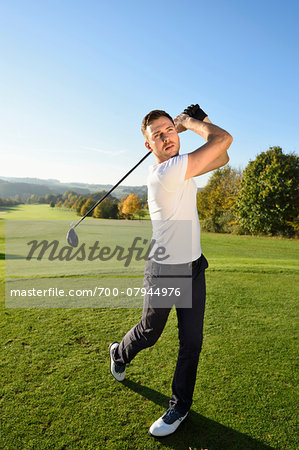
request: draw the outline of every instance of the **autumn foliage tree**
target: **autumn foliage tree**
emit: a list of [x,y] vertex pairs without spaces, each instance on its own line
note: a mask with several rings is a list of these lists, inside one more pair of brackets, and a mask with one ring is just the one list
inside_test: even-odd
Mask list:
[[134,217],[132,216],[137,213],[141,210],[141,206],[138,195],[136,194],[131,193],[124,199],[120,202],[119,206],[119,210],[120,214],[130,219]]
[[[96,202],[92,198],[88,198],[90,199],[87,199],[81,208],[80,213],[81,216],[84,216],[92,207]],[[92,211],[91,213],[87,216],[92,216]]]
[[240,171],[233,169],[228,165],[225,167],[215,170],[211,176],[207,184],[197,195],[197,209],[203,230],[215,232],[231,232],[236,224],[236,217],[234,211],[242,175]]
[[86,203],[87,199],[85,198],[79,198],[75,203],[72,208],[73,210],[74,208],[79,216],[81,214],[81,210],[84,204]]

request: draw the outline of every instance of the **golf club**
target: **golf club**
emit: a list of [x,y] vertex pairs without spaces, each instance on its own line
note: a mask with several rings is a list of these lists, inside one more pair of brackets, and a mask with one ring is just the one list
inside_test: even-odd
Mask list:
[[99,200],[98,200],[92,208],[74,225],[71,227],[67,234],[67,241],[69,245],[73,247],[77,247],[79,242],[77,234],[75,230],[76,227],[95,209],[113,190],[129,175],[152,153],[148,152],[132,169],[127,172],[125,176],[120,179],[117,184],[116,184]]

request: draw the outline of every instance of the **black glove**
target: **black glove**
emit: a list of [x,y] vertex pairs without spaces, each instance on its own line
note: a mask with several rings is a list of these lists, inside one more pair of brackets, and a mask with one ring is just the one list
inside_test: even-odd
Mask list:
[[207,118],[207,114],[200,108],[198,104],[194,105],[192,104],[183,111],[184,114],[186,114],[195,119],[203,121],[206,116]]

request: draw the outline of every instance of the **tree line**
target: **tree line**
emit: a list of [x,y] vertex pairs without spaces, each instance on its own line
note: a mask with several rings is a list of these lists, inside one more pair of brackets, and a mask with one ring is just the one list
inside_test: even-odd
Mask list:
[[[20,204],[48,204],[52,207],[64,207],[74,210],[78,215],[83,216],[93,207],[96,202],[106,194],[105,190],[96,193],[85,195],[84,196],[70,190],[62,194],[48,194],[44,196],[38,196],[33,194],[24,201],[17,196],[13,199],[10,198],[0,199],[0,206],[12,206]],[[120,200],[110,195],[102,202],[95,209],[90,215],[96,218],[131,219],[136,215],[140,218],[144,217],[148,208],[146,195],[139,196],[133,193],[129,193]]]
[[[146,214],[147,204],[146,196],[144,195],[140,198],[137,194],[131,193],[119,200],[110,195],[104,200],[88,215],[96,218],[111,219],[133,219],[136,214],[140,218]],[[102,191],[89,195],[88,197],[79,195],[72,191],[67,191],[62,197],[55,202],[53,200],[49,203],[51,207],[65,207],[74,210],[78,215],[83,216],[106,194],[106,191]]]
[[254,161],[250,161],[244,171],[236,170],[228,165],[213,172],[208,183],[197,195],[197,207],[202,229],[206,231],[242,234],[282,236],[292,237],[299,235],[299,157],[294,154],[284,154],[280,147],[270,147],[268,151],[260,153]]

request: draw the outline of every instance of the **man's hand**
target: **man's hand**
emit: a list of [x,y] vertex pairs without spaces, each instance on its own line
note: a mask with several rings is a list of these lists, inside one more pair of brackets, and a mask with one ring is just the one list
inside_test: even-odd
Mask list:
[[183,111],[183,113],[179,114],[174,120],[175,126],[177,133],[180,133],[187,130],[188,128],[187,123],[190,123],[187,118],[192,118],[194,119],[211,123],[206,113],[202,110],[198,104],[192,104]]
[[202,110],[198,104],[192,104],[182,112],[197,120],[199,120],[204,121],[204,120],[207,116],[207,114]]
[[182,113],[180,114],[174,118],[174,122],[177,133],[180,133],[186,131],[188,127],[187,125],[190,119],[190,116],[184,113]]

